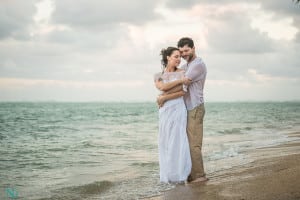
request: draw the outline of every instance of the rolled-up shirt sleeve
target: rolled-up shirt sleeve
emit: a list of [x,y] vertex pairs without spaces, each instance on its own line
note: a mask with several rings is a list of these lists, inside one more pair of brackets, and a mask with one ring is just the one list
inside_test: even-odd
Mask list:
[[203,62],[199,62],[195,64],[190,66],[186,73],[186,77],[191,78],[193,82],[198,81],[204,79],[205,79],[206,71],[206,67],[204,63]]

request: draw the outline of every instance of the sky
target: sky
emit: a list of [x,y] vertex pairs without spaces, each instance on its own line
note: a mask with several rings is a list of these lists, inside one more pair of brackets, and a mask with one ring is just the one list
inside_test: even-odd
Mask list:
[[160,50],[169,46],[175,46],[181,37],[190,37],[194,39],[197,55],[203,59],[208,69],[204,92],[205,102],[226,101],[300,101],[300,7],[291,0],[221,0],[217,1],[201,0],[112,0],[108,1],[86,0],[0,0],[0,101],[73,101],[77,102],[96,101],[137,102],[141,101],[154,102],[159,92],[154,86],[153,75],[161,71]]

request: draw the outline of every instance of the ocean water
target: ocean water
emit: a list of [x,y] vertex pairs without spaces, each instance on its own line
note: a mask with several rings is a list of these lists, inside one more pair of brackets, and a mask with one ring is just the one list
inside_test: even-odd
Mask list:
[[[155,103],[20,103],[0,103],[0,200],[16,198],[25,199],[53,200],[59,199],[139,199],[156,195],[165,190],[174,187],[174,185],[159,183],[159,170],[157,145],[158,131],[158,111]],[[203,150],[205,167],[208,177],[219,171],[250,162],[252,158],[247,155],[247,151],[262,147],[276,145],[294,139],[286,135],[300,130],[300,102],[263,102],[259,103],[206,103],[206,113],[204,123],[204,142]]]

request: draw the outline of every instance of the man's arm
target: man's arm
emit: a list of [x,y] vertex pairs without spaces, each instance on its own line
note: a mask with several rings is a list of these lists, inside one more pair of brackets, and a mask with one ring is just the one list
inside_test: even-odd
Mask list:
[[198,81],[204,78],[202,77],[205,77],[206,71],[206,67],[204,63],[202,62],[200,62],[195,65],[191,66],[191,68],[187,71],[186,76],[187,77],[191,79],[193,80],[191,81]]

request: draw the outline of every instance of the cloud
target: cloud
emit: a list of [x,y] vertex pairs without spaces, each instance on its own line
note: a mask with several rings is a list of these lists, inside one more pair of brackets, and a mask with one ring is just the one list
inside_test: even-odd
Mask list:
[[[145,86],[145,80],[141,80],[137,79],[128,81],[70,81],[54,80],[32,79],[0,78],[0,99],[3,101],[13,101],[17,100],[26,101],[54,101],[58,99],[61,101],[134,101],[145,100],[145,97],[149,99],[155,99],[154,88],[142,97],[140,94],[142,90],[148,89]],[[39,91],[39,95],[35,95],[37,90]],[[114,89],[119,87],[119,90]]]
[[235,52],[236,53],[255,53],[257,54],[266,52],[270,52],[274,51],[274,44],[272,40],[265,34],[257,31],[249,27],[250,22],[250,18],[244,17],[241,12],[239,15],[232,16],[229,20],[224,17],[218,18],[217,22],[210,25],[207,36],[207,41],[210,45],[210,51],[216,52],[231,53]]
[[[218,80],[220,81],[212,81],[208,80],[206,84],[206,88],[204,92],[205,96],[205,100],[209,102],[210,101],[284,101],[299,100],[300,96],[298,92],[294,92],[299,90],[299,80],[295,81],[296,80],[285,80],[279,79],[273,80],[262,83],[257,83],[241,81],[230,81],[226,80],[224,81]],[[289,88],[289,90],[286,89]]]
[[[288,15],[292,15],[295,16],[300,15],[299,10],[300,6],[293,1],[289,1],[271,0],[262,0],[264,1],[256,0],[252,0],[251,3],[247,1],[247,4],[253,4],[260,5],[265,9],[275,12],[278,14]],[[238,0],[220,0],[216,2],[217,1],[204,0],[198,1],[200,0],[189,0],[185,1],[177,0],[167,0],[166,2],[166,6],[171,8],[184,9],[189,9],[197,5],[209,5],[217,7],[221,7],[224,6],[237,3],[246,3],[246,1]]]
[[[295,33],[297,29],[300,30],[300,11],[299,13],[300,5],[293,1],[267,0],[262,1],[256,0],[249,2],[238,0],[223,0],[216,2],[207,0],[195,1],[197,0],[179,1],[180,0],[170,1],[170,0],[166,2],[167,7],[175,8],[181,10],[188,10],[192,9],[196,7],[204,7],[209,9],[207,10],[202,10],[197,14],[201,15],[201,13],[210,13],[212,17],[218,14],[218,11],[223,10],[229,7],[233,7],[241,5],[247,9],[241,9],[245,12],[241,16],[247,15],[252,12],[253,21],[254,19],[259,24],[261,19],[264,18],[264,23],[261,23],[260,30],[265,30],[262,32],[267,32],[272,36],[281,37],[277,35],[286,36],[282,31],[289,32],[295,32],[289,34],[289,36],[297,34],[296,37],[290,38],[299,41],[299,37],[300,33]],[[261,12],[259,13],[250,7],[258,7]],[[279,25],[279,23],[284,23],[284,25]],[[277,29],[280,27],[284,27],[279,30]],[[215,8],[213,10],[209,8]],[[236,16],[238,19],[240,16]],[[270,31],[266,31],[267,28]],[[254,15],[253,10],[255,13]],[[265,16],[258,16],[263,15]]]
[[92,33],[88,30],[80,29],[81,30],[75,29],[57,30],[50,33],[43,37],[48,43],[54,43],[67,45],[71,45],[79,51],[83,50],[88,51],[99,49],[110,49],[116,46],[119,41],[128,36],[128,28],[121,26],[116,26],[97,32]]
[[300,9],[300,5],[295,3],[295,1],[283,1],[265,0],[263,1],[256,1],[259,2],[262,6],[262,7],[271,11],[276,12],[277,16],[279,14],[290,16],[300,16],[299,9]]
[[23,1],[11,0],[5,0],[0,2],[0,39],[8,38],[10,37],[20,39],[28,39],[29,35],[29,27],[33,22],[33,16],[36,10],[36,8],[34,5],[34,0]]
[[[52,100],[64,100],[81,101],[97,100],[118,101],[124,99],[129,101],[136,100],[154,100],[158,92],[154,87],[153,74],[161,70],[159,50],[168,46],[175,46],[178,39],[184,36],[192,37],[195,41],[197,54],[203,58],[208,68],[207,84],[205,90],[208,100],[275,99],[280,96],[277,89],[284,90],[285,99],[300,99],[299,95],[286,91],[299,89],[300,61],[297,54],[300,50],[299,27],[299,15],[290,7],[283,7],[282,0],[276,0],[273,5],[269,0],[261,2],[257,0],[249,2],[242,0],[222,0],[218,2],[204,1],[163,1],[137,0],[125,1],[115,0],[107,2],[96,1],[46,0],[21,2],[23,1],[0,1],[0,14],[0,100]],[[290,6],[292,2],[284,2]]]
[[202,1],[196,0],[189,0],[185,1],[177,0],[167,0],[166,3],[167,7],[181,9],[188,9],[196,5],[207,4],[215,5],[218,6],[222,6],[228,4],[230,4],[234,2],[240,2],[242,1],[236,0],[220,0],[217,2],[213,2],[209,0],[200,0]]
[[115,87],[128,88],[136,88],[140,87],[144,85],[144,82],[141,80],[119,81],[97,81],[99,82],[91,81],[72,81],[54,80],[32,79],[26,79],[6,78],[0,78],[0,87],[7,88],[23,88],[35,86],[42,86],[40,85],[49,86],[53,86],[67,88],[71,87],[80,89],[87,88],[96,88],[100,89],[103,88],[110,89]]
[[67,0],[61,1],[57,0],[55,3],[55,11],[53,14],[53,23],[66,24],[72,27],[76,27],[92,29],[99,29],[108,28],[112,25],[117,25],[121,23],[125,23],[140,24],[154,19],[158,17],[154,10],[155,7],[158,2],[157,0],[127,0],[121,1],[117,0],[103,1],[92,0],[88,1],[80,0],[75,2],[71,0]]

